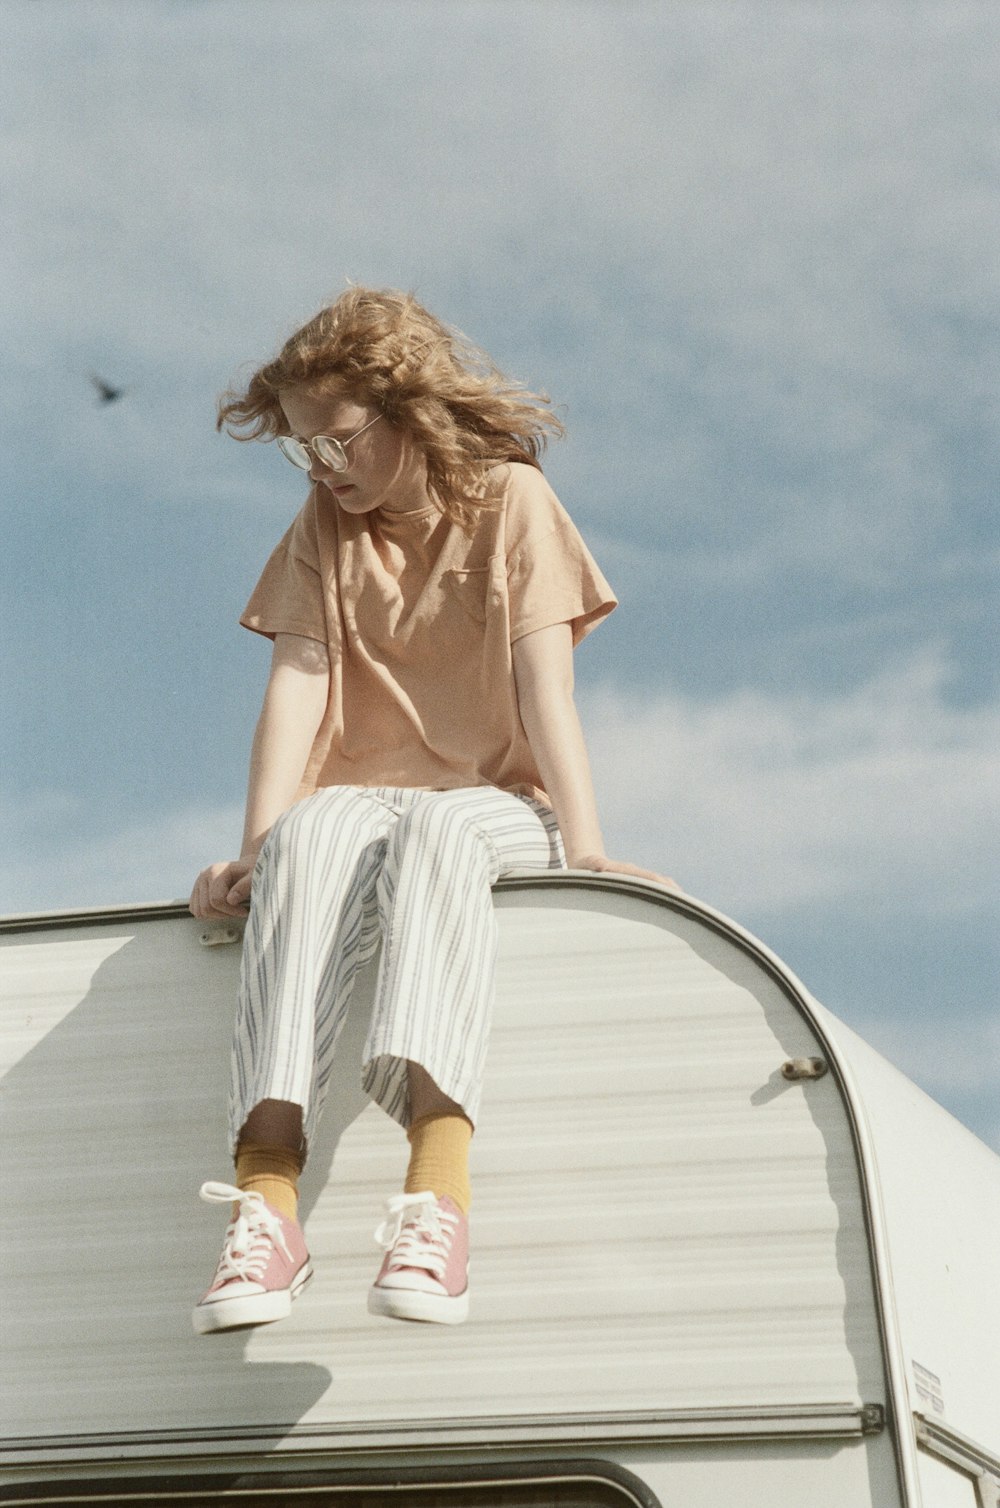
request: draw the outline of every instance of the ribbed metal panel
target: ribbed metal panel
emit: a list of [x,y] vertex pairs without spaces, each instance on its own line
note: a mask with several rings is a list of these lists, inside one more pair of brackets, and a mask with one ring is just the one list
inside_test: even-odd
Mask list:
[[354,1431],[434,1420],[487,1421],[701,1409],[745,1412],[884,1402],[885,1389],[862,1202],[850,1128],[834,1075],[802,1085],[781,1078],[784,1060],[817,1053],[817,1040],[775,975],[698,916],[638,894],[560,882],[499,893],[499,994],[486,1099],[474,1147],[473,1320],[464,1328],[401,1325],[367,1316],[364,1297],[378,1262],[371,1236],[384,1196],[398,1190],[406,1160],[403,1133],[361,1098],[355,1079],[370,979],[358,990],[343,1066],[307,1176],[304,1207],[317,1278],[286,1323],[247,1334],[195,1338],[187,1311],[215,1267],[221,1220],[194,1197],[202,1178],[227,1176],[222,1109],[238,948],[201,946],[202,924],[180,918],[66,928],[6,937],[3,962],[5,1290],[3,1434],[30,1439],[277,1427]]

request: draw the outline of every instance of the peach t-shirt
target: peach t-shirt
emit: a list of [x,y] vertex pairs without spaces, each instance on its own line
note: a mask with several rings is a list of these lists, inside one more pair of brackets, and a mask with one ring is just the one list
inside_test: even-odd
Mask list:
[[511,463],[502,509],[481,512],[470,536],[433,506],[405,513],[348,514],[318,485],[270,558],[240,620],[245,627],[269,637],[285,632],[320,640],[329,646],[331,669],[330,697],[296,799],[329,785],[392,786],[443,789],[487,785],[544,798],[539,775],[520,720],[512,665],[511,642],[542,627],[570,621],[575,645],[617,605],[612,592],[569,517],[541,473],[529,464]]

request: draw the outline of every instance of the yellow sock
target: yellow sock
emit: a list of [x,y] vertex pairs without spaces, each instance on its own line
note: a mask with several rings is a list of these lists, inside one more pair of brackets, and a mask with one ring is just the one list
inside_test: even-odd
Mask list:
[[412,1123],[407,1132],[411,1150],[404,1192],[416,1194],[430,1189],[439,1198],[447,1194],[464,1214],[468,1214],[471,1202],[468,1156],[473,1127],[463,1115],[432,1113]]
[[298,1202],[298,1179],[301,1168],[300,1155],[285,1147],[248,1144],[241,1144],[237,1150],[235,1164],[235,1182],[239,1188],[260,1193],[267,1203],[289,1218],[297,1220]]

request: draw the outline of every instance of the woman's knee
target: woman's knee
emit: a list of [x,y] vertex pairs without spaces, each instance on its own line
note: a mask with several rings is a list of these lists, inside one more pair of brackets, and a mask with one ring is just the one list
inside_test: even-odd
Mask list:
[[388,859],[389,867],[398,866],[404,856],[427,858],[436,862],[460,856],[466,864],[480,861],[488,866],[492,856],[492,846],[486,834],[473,818],[467,803],[449,793],[436,793],[415,804],[398,820],[390,841]]
[[479,828],[473,820],[467,806],[449,793],[433,793],[410,808],[399,820],[396,830],[405,841],[416,837],[431,845],[438,846],[481,836]]
[[273,823],[265,844],[265,857],[271,861],[283,856],[290,856],[312,845],[318,835],[323,834],[332,838],[345,823],[354,804],[352,800],[353,792],[346,788],[330,788],[319,791],[286,809]]

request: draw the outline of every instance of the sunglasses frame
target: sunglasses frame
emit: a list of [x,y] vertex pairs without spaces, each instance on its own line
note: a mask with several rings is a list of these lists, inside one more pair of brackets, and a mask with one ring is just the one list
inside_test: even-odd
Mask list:
[[350,461],[344,448],[383,417],[379,414],[353,434],[342,441],[330,436],[316,434],[311,441],[293,435],[277,437],[277,444],[285,458],[298,469],[308,471],[312,464],[311,456],[315,457],[320,463],[338,474],[347,470]]

